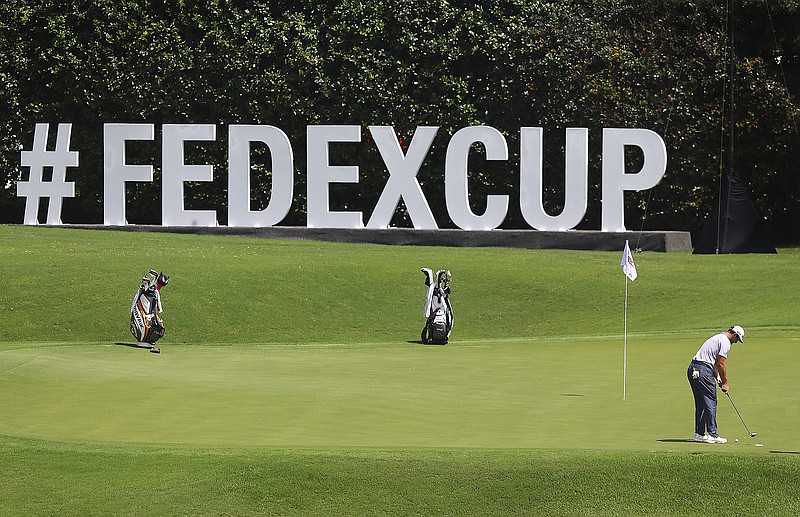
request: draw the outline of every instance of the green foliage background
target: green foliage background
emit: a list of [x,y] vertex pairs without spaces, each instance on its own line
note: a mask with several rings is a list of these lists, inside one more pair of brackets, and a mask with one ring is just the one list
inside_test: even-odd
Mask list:
[[[366,126],[391,125],[406,145],[419,125],[438,125],[441,129],[418,178],[441,228],[451,226],[444,204],[443,158],[451,134],[464,126],[486,124],[501,130],[509,141],[510,160],[499,163],[471,159],[470,190],[474,210],[481,213],[487,193],[511,195],[511,210],[504,227],[527,227],[518,210],[519,127],[545,127],[546,208],[557,214],[563,203],[564,128],[590,128],[590,204],[580,228],[599,229],[601,128],[608,127],[644,127],[663,135],[669,154],[668,174],[655,189],[626,196],[626,219],[631,227],[643,220],[644,229],[698,230],[717,196],[723,154],[728,64],[726,3],[717,1],[654,0],[572,1],[494,0],[463,6],[443,0],[398,3],[379,0],[214,2],[74,0],[62,1],[9,0],[0,5],[0,184],[0,222],[21,222],[24,200],[15,198],[21,148],[30,148],[35,122],[73,122],[72,148],[81,151],[81,166],[67,175],[76,185],[77,198],[65,200],[63,220],[76,223],[102,223],[102,126],[109,122],[147,122],[157,125],[156,140],[130,145],[128,163],[154,163],[155,182],[128,186],[128,218],[131,223],[160,223],[160,178],[160,125],[166,123],[217,123],[217,141],[189,147],[186,162],[214,164],[215,181],[189,184],[187,209],[216,209],[221,225],[227,219],[227,124],[269,124],[282,128],[292,141],[296,167],[294,204],[284,224],[305,224],[305,130],[309,124],[357,124],[363,127],[362,143],[347,146],[342,158],[360,167],[360,186],[332,187],[331,209],[361,210],[369,217],[388,176]],[[800,180],[798,175],[797,88],[800,83],[800,4],[795,0],[737,2],[737,166],[775,243],[796,242],[800,237]],[[270,158],[267,149],[255,147],[253,209],[265,207],[270,199]],[[411,224],[401,205],[393,222],[400,227]],[[630,156],[632,171],[637,169],[637,156]]]

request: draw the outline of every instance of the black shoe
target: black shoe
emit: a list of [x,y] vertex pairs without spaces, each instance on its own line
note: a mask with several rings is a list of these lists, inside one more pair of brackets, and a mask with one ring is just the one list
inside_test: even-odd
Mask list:
[[150,352],[158,354],[160,353],[160,349],[155,347],[154,347],[150,349]]

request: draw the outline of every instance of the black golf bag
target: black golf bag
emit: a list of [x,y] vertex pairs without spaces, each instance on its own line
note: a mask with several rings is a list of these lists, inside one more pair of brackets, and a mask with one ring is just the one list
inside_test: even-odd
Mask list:
[[141,283],[133,300],[131,308],[131,324],[130,329],[132,334],[138,341],[140,345],[150,344],[149,348],[164,335],[165,331],[162,320],[159,315],[163,311],[160,296],[160,289],[168,283],[170,277],[151,269],[147,275],[143,277]]
[[423,312],[426,322],[421,334],[421,339],[424,344],[447,344],[454,324],[454,313],[449,299],[450,289],[449,285],[452,279],[449,269],[437,271],[435,279],[431,269],[427,268],[420,269],[425,275],[428,289]]

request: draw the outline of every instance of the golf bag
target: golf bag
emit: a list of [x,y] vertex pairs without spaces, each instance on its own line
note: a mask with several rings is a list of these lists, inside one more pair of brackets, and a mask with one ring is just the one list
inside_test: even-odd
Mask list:
[[449,299],[450,289],[449,285],[452,279],[449,269],[437,271],[435,279],[431,269],[427,268],[420,269],[425,275],[428,289],[423,312],[426,321],[421,334],[421,339],[424,344],[447,344],[454,324],[454,313]]
[[162,320],[159,315],[163,311],[160,295],[160,289],[168,283],[170,277],[151,269],[148,274],[144,276],[131,305],[131,324],[130,329],[132,334],[140,344],[147,344],[152,345],[164,335],[165,331]]

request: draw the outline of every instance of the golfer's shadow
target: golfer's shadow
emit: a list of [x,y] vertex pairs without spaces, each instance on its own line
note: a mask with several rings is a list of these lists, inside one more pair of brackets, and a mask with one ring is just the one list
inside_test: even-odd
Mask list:
[[661,439],[657,440],[658,442],[667,443],[694,443],[694,440],[691,438],[687,439]]

